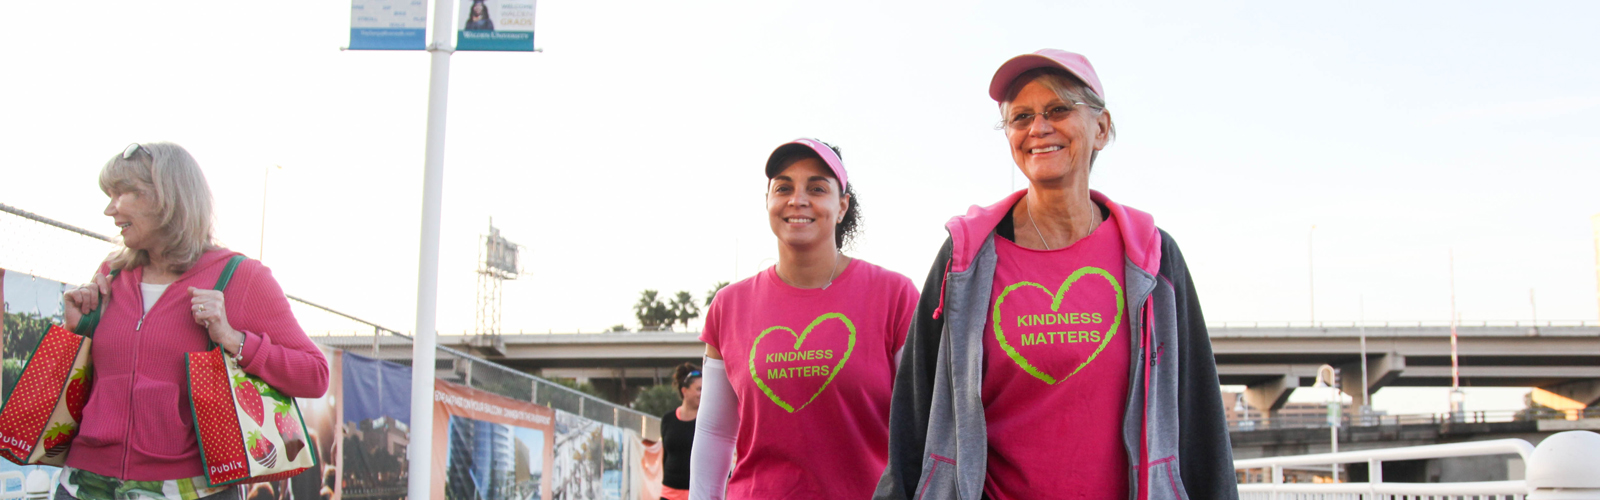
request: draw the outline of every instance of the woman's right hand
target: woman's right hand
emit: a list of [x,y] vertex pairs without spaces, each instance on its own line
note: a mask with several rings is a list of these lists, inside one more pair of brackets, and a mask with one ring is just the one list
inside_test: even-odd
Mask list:
[[105,275],[96,273],[91,282],[68,291],[63,295],[65,328],[70,331],[75,329],[83,316],[95,310],[98,306],[102,296],[108,296],[110,292],[110,279]]

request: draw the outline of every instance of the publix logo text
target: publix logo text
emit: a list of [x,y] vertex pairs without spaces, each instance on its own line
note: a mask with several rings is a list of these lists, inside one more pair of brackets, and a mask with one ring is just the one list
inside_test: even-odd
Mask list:
[[7,445],[24,449],[33,448],[30,444],[20,439],[8,435],[0,434],[0,441]]
[[228,472],[243,469],[245,465],[241,459],[224,464],[218,465],[214,465],[209,468],[209,472],[213,475]]

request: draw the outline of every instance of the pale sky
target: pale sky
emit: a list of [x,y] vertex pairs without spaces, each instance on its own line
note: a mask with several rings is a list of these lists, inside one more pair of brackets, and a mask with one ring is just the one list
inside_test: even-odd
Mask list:
[[[1308,320],[1308,237],[1314,224],[1316,319],[1367,320],[1446,321],[1450,306],[1449,252],[1454,248],[1457,301],[1465,321],[1529,319],[1534,288],[1540,320],[1597,320],[1594,188],[1600,184],[1600,3],[1407,2],[1108,5],[1098,2],[754,2],[542,1],[538,4],[536,43],[544,53],[456,53],[452,59],[438,329],[447,334],[473,328],[477,242],[492,217],[508,238],[527,246],[525,279],[505,285],[503,326],[510,331],[596,331],[617,323],[636,324],[629,308],[643,288],[704,294],[715,282],[743,278],[772,263],[777,247],[765,220],[761,166],[773,146],[798,136],[814,136],[841,146],[865,214],[864,237],[848,253],[923,281],[949,217],[1021,187],[985,88],[994,69],[1009,57],[1049,46],[1083,53],[1097,66],[1120,136],[1099,158],[1091,185],[1124,204],[1148,211],[1182,245],[1210,322]],[[263,175],[271,165],[264,258],[288,292],[402,330],[414,329],[428,59],[424,52],[348,51],[349,2],[9,2],[0,21],[12,47],[0,85],[0,202],[110,234],[95,176],[105,161],[132,141],[174,140],[197,156],[218,199],[219,238],[253,257],[261,246]],[[66,263],[68,283],[86,279],[96,262]]]

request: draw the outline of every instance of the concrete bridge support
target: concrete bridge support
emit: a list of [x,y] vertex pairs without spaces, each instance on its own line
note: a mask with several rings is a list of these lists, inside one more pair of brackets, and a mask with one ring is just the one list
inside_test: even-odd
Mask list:
[[[1368,361],[1366,386],[1369,393],[1374,394],[1379,390],[1397,380],[1406,368],[1406,361],[1405,356],[1393,352],[1372,356]],[[1359,407],[1368,404],[1363,397],[1360,361],[1340,366],[1340,383],[1342,391],[1351,396],[1353,406]]]
[[[1600,406],[1600,380],[1591,379],[1566,382],[1536,389],[1535,399],[1556,398],[1566,404],[1558,406],[1549,401],[1537,401],[1543,404],[1560,409],[1576,409],[1580,407],[1589,408]],[[1549,394],[1537,394],[1540,390]]]
[[1267,381],[1248,386],[1244,394],[1246,401],[1250,406],[1266,413],[1269,420],[1276,417],[1277,412],[1286,404],[1293,391],[1300,386],[1299,377],[1292,375],[1284,375]]

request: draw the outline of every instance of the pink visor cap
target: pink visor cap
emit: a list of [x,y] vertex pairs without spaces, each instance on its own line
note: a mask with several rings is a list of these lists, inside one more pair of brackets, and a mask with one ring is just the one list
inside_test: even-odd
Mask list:
[[807,149],[821,158],[839,181],[841,193],[847,186],[847,174],[840,158],[829,146],[815,139],[807,138],[799,138],[779,146],[769,156],[765,170],[768,180],[779,174],[783,166],[779,162],[797,149]]
[[1033,53],[1017,56],[1004,63],[995,73],[990,83],[989,92],[990,97],[998,102],[1003,100],[1007,91],[1014,80],[1024,72],[1038,68],[1055,68],[1064,70],[1086,83],[1101,99],[1105,99],[1105,94],[1097,74],[1087,59],[1081,54],[1054,49],[1042,49]]

